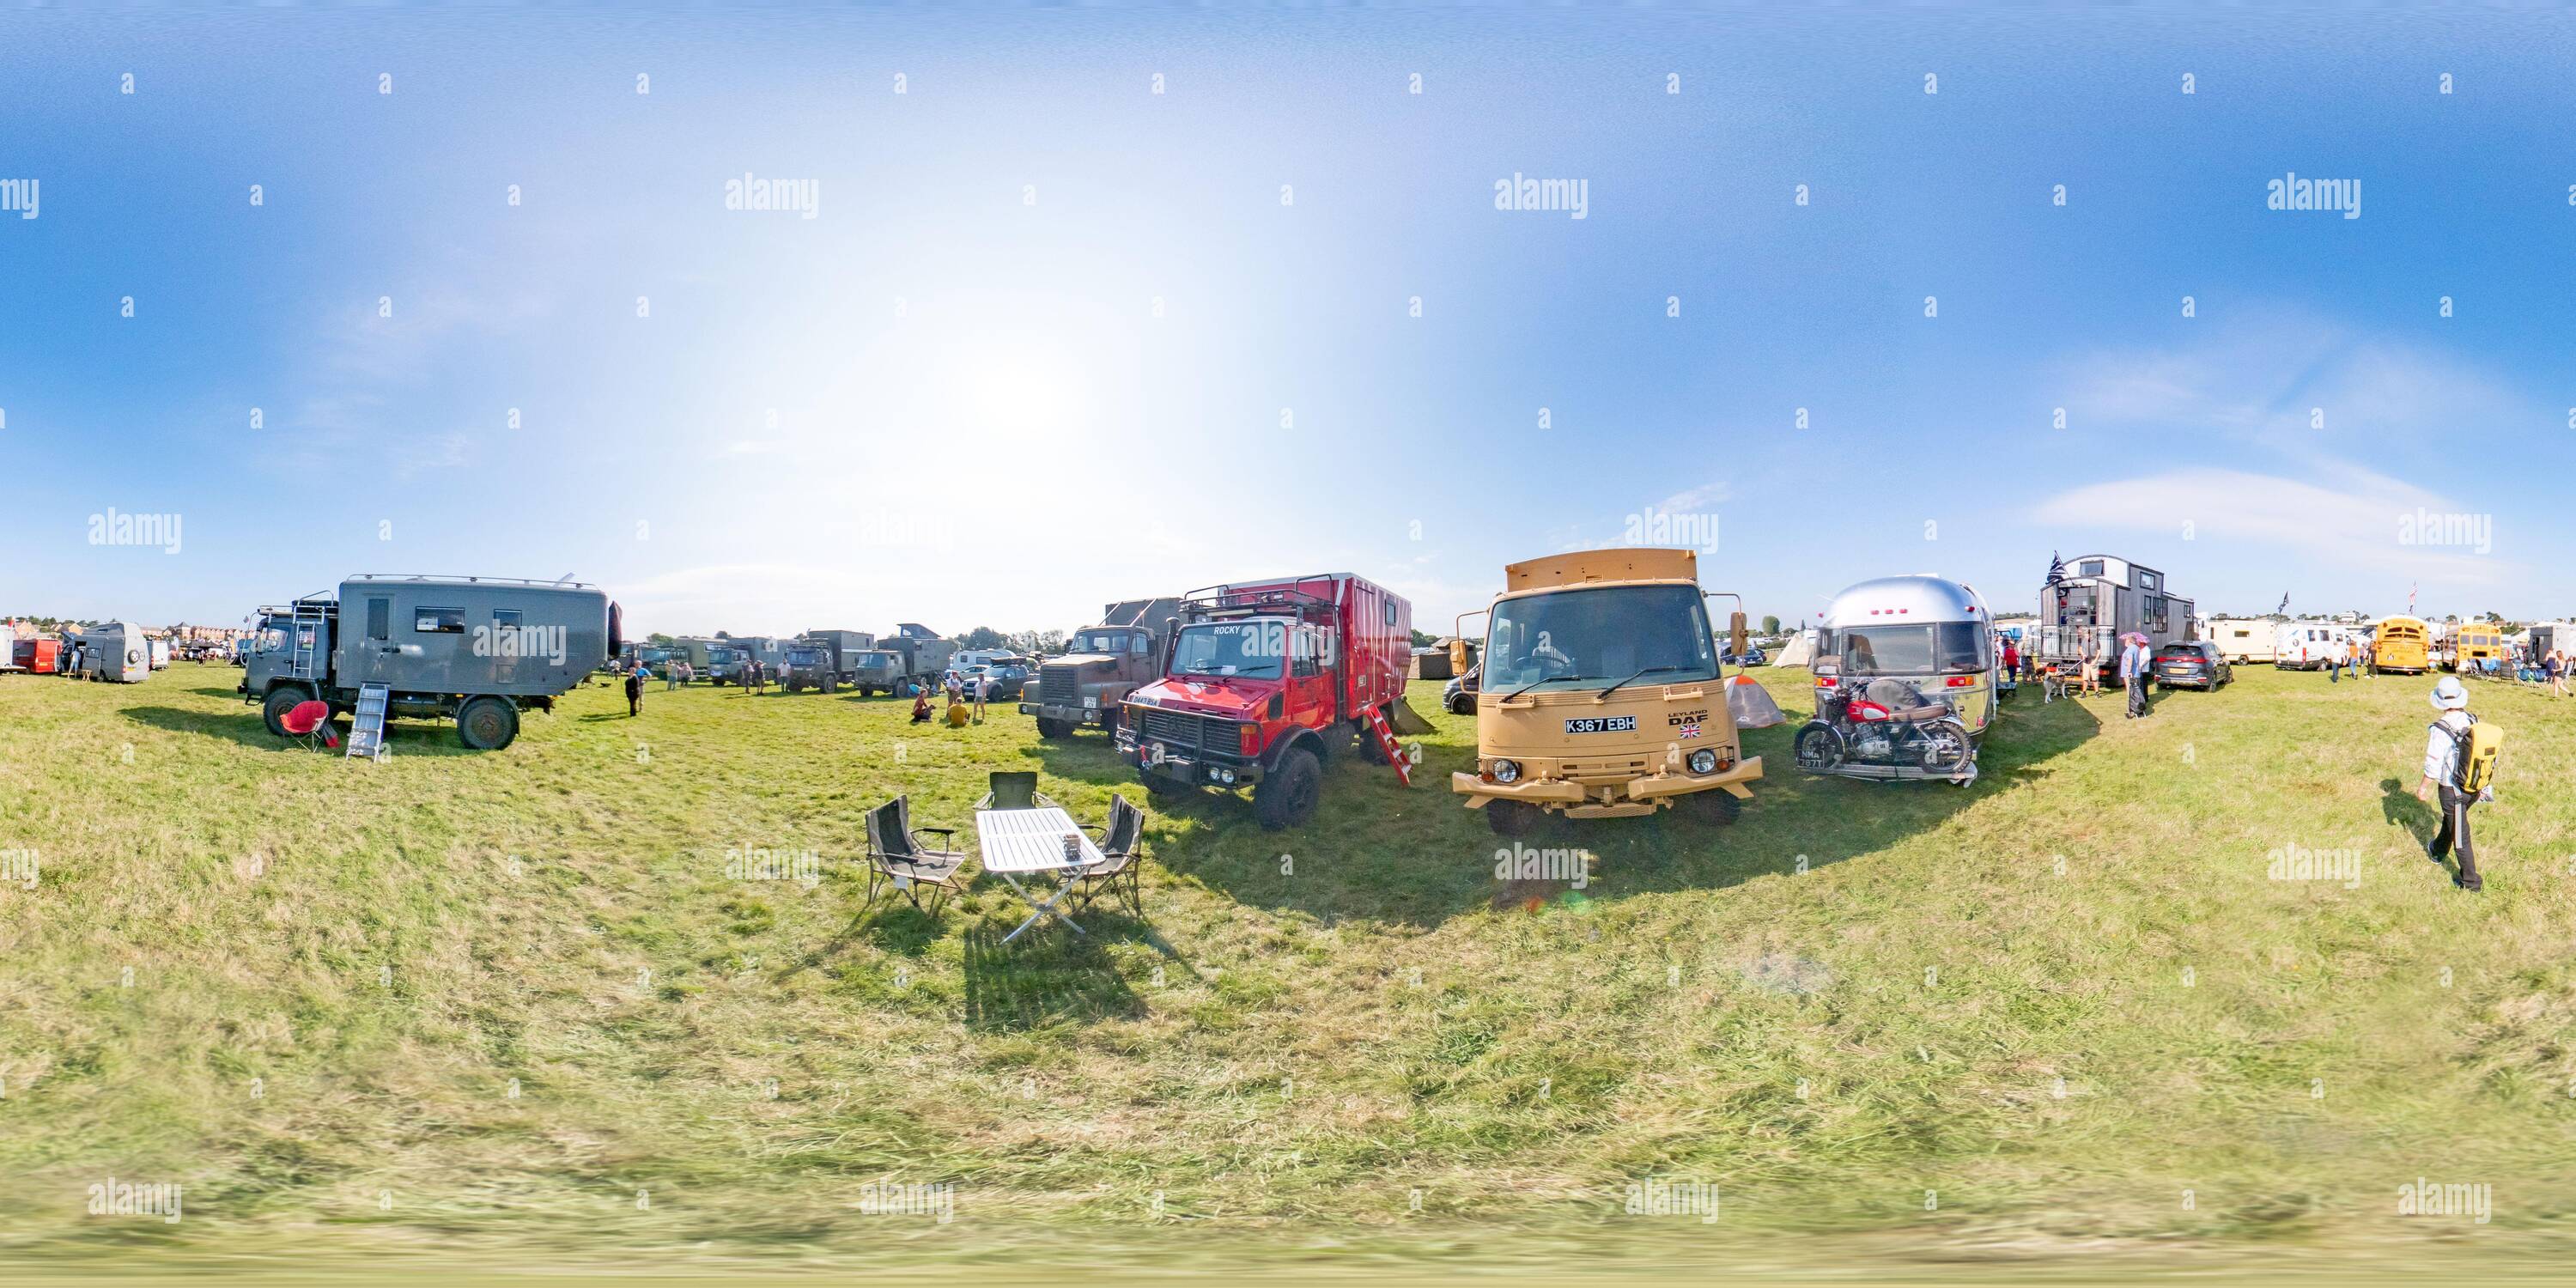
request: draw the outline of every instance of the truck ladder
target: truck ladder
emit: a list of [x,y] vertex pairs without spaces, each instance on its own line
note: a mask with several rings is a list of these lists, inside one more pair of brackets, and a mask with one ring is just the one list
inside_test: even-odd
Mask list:
[[1380,708],[1368,708],[1365,715],[1368,733],[1396,771],[1406,787],[1411,785],[1411,762],[1397,740]]
[[384,748],[384,734],[390,699],[390,687],[382,683],[366,683],[361,686],[352,732],[345,754],[349,757],[364,756],[382,761],[389,753]]

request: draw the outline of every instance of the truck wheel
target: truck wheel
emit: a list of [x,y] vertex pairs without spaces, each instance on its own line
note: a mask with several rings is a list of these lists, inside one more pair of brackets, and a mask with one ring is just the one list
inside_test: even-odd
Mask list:
[[1256,786],[1254,796],[1256,817],[1263,828],[1274,831],[1303,824],[1311,815],[1320,795],[1321,765],[1313,753],[1301,747],[1289,751],[1282,758],[1276,770]]
[[1069,722],[1053,718],[1041,716],[1036,718],[1036,727],[1041,737],[1050,740],[1063,738],[1069,736],[1073,729]]
[[1683,796],[1676,803],[1676,809],[1693,823],[1706,826],[1724,826],[1734,823],[1741,813],[1742,799],[1722,789],[1713,789]]
[[1359,740],[1362,756],[1367,763],[1381,765],[1389,763],[1388,757],[1367,722],[1364,720],[1359,723]]
[[296,706],[311,696],[301,689],[290,685],[272,688],[262,703],[262,717],[268,732],[279,739],[291,736],[284,726],[284,717]]
[[468,699],[457,711],[456,721],[460,742],[471,750],[500,750],[515,740],[519,727],[518,712],[512,704],[502,698],[486,695]]
[[1514,838],[1523,836],[1534,830],[1545,814],[1537,807],[1520,801],[1497,800],[1488,804],[1483,811],[1492,832],[1499,836]]

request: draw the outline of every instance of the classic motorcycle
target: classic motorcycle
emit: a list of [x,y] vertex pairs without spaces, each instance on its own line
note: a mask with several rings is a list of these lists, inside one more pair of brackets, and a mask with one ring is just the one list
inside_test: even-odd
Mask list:
[[1845,680],[1827,668],[1818,670],[1817,717],[1800,730],[1793,743],[1795,764],[1804,772],[1876,780],[1945,779],[1963,788],[1977,777],[1975,742],[1949,703],[1925,699],[1909,682],[1891,677]]

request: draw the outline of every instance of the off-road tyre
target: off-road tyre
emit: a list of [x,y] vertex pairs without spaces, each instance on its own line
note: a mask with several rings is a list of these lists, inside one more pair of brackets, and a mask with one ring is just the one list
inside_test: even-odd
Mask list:
[[1254,787],[1255,816],[1263,828],[1274,831],[1303,824],[1311,815],[1320,798],[1322,764],[1311,751],[1298,746],[1282,756],[1275,770]]
[[458,709],[455,718],[459,741],[470,750],[497,751],[510,745],[518,735],[520,721],[516,707],[505,699],[489,695],[468,698]]
[[265,727],[272,736],[284,739],[292,736],[283,725],[284,716],[297,705],[311,698],[310,692],[293,685],[281,685],[270,689],[262,703],[262,716]]
[[1538,807],[1523,802],[1507,800],[1495,800],[1484,807],[1483,812],[1490,829],[1495,835],[1507,838],[1523,837],[1535,830],[1545,818],[1545,812]]
[[1042,738],[1050,740],[1061,739],[1070,736],[1073,731],[1071,722],[1049,717],[1041,716],[1036,718],[1037,731]]
[[1712,827],[1732,825],[1740,815],[1743,803],[1742,799],[1720,788],[1685,795],[1675,801],[1675,810],[1693,824]]

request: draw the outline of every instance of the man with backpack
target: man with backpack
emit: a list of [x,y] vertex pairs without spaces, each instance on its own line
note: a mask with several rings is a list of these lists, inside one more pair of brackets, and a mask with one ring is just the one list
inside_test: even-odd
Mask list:
[[2434,688],[2430,701],[2442,714],[2431,724],[2420,780],[2414,795],[2430,803],[2438,799],[2441,825],[2427,848],[2428,857],[2437,864],[2456,848],[2458,869],[2453,881],[2462,891],[2482,891],[2482,879],[2476,867],[2469,821],[2470,806],[2492,798],[2492,782],[2502,734],[2492,726],[2483,725],[2467,712],[2467,691],[2457,677],[2444,677]]

